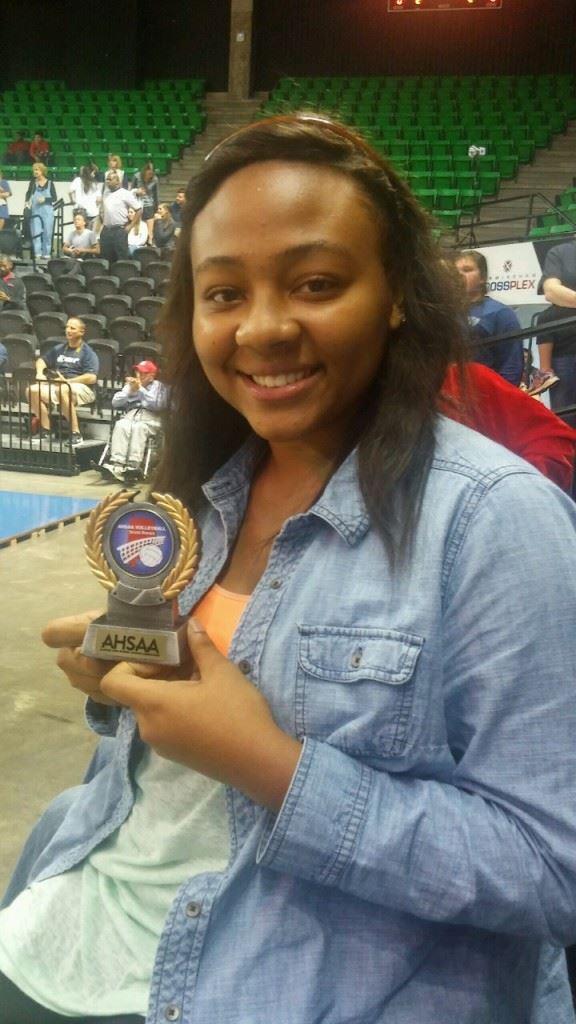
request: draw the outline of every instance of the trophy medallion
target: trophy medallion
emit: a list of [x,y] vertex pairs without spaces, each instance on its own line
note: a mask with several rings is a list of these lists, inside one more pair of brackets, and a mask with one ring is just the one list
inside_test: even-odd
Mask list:
[[88,626],[81,653],[100,659],[134,661],[172,665],[179,665],[186,656],[186,622],[178,615],[177,596],[193,577],[198,561],[198,535],[193,520],[181,502],[170,495],[153,493],[147,501],[135,501],[138,491],[124,490],[106,498],[90,514],[86,530],[85,547],[88,563],[101,584],[109,591],[107,612]]

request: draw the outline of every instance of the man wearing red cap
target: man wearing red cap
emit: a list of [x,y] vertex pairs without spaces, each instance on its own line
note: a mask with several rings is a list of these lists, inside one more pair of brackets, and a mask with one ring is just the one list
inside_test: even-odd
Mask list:
[[126,410],[125,414],[116,422],[112,433],[109,458],[100,468],[104,475],[123,482],[138,478],[141,472],[147,441],[158,434],[161,429],[160,413],[166,408],[168,395],[166,387],[157,380],[158,368],[155,363],[149,360],[144,360],[134,366],[135,376],[127,377],[123,388],[112,397],[112,406],[113,410]]

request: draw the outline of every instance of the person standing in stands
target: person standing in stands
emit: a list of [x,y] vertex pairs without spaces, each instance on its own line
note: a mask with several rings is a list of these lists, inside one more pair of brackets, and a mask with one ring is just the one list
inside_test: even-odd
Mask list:
[[95,165],[87,164],[80,167],[80,172],[71,183],[69,194],[71,201],[78,210],[83,211],[88,227],[92,228],[94,222],[100,212],[100,208],[102,192],[102,186],[96,179],[96,170]]
[[103,194],[102,211],[103,228],[100,235],[100,255],[111,262],[129,258],[128,238],[126,229],[129,221],[129,209],[142,210],[142,203],[131,191],[122,187],[119,172],[114,170],[107,172],[105,182],[106,187]]
[[[544,322],[548,319],[560,320],[576,314],[576,242],[572,241],[551,248],[546,255],[543,270],[543,286],[545,299],[555,308],[545,311]],[[557,410],[576,405],[576,325],[570,329],[564,330],[541,336],[542,343],[553,341],[550,366],[554,374],[560,379],[549,396],[552,408]]]
[[459,254],[455,259],[454,264],[463,281],[468,305],[468,321],[471,341],[474,347],[471,357],[474,361],[489,367],[514,386],[520,386],[523,368],[523,345],[521,340],[505,341],[494,344],[490,344],[490,339],[499,335],[521,330],[521,326],[516,316],[510,307],[489,297],[486,292],[488,273],[487,261],[482,253],[475,251],[467,251]]
[[142,219],[146,223],[148,230],[148,243],[153,244],[154,217],[158,208],[158,187],[159,183],[155,171],[154,165],[152,161],[148,161],[134,177],[132,188],[141,201],[143,209]]
[[33,177],[29,184],[26,194],[25,200],[31,210],[30,226],[33,250],[36,259],[47,260],[51,254],[54,219],[54,205],[57,199],[54,183],[47,175],[47,168],[44,163],[36,162],[32,168]]
[[[95,402],[95,393],[93,388],[96,383],[99,366],[98,356],[90,346],[84,342],[85,324],[80,318],[71,317],[67,322],[65,331],[66,341],[56,345],[36,362],[37,377],[46,376],[49,380],[31,385],[27,390],[28,397],[32,411],[40,419],[40,437],[50,438],[50,428],[49,405],[56,405],[70,425],[72,447],[82,443],[82,437],[79,430],[77,407]],[[58,387],[58,382],[68,385]]]

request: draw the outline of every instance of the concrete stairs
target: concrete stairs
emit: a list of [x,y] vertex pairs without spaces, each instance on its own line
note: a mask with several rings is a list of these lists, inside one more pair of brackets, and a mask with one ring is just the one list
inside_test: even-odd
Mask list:
[[203,133],[196,136],[193,145],[184,149],[181,161],[173,163],[169,174],[161,178],[160,194],[163,201],[172,201],[178,189],[186,186],[192,176],[200,167],[204,158],[216,144],[220,140],[235,129],[254,120],[256,113],[267,97],[267,93],[262,92],[247,100],[233,100],[225,93],[206,93],[204,108],[207,116],[206,127]]
[[[497,198],[501,201],[496,204],[483,203],[480,213],[480,222],[474,226],[475,244],[514,238],[521,239],[526,236],[529,207],[529,196],[534,193],[540,193],[553,204],[557,194],[572,186],[576,171],[576,121],[570,121],[566,133],[554,136],[550,149],[537,149],[532,164],[521,165],[517,178],[503,182]],[[537,198],[533,202],[532,213],[537,214],[551,212],[550,207],[542,200]],[[488,226],[485,222],[498,218],[512,218],[505,222]],[[564,236],[558,236],[559,243]]]

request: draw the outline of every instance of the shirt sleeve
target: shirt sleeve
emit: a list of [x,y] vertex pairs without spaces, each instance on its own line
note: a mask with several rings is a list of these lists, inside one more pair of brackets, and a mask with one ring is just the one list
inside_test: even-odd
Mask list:
[[140,392],[141,402],[141,407],[151,412],[161,412],[166,406],[165,389],[160,382],[155,381],[146,388],[142,388]]
[[132,394],[127,383],[123,388],[112,396],[111,404],[113,409],[122,409],[128,405]]
[[81,361],[80,365],[81,367],[79,375],[86,373],[93,373],[97,375],[99,370],[99,362],[97,354],[88,346],[84,346],[81,356]]
[[552,248],[547,252],[544,262],[542,280],[545,281],[549,278],[556,278],[562,281],[563,269],[563,265],[558,248]]
[[[308,739],[278,817],[268,817],[257,856],[262,866],[338,888],[357,897],[427,920],[537,938],[565,946],[576,940],[576,702],[573,695],[576,676],[576,509],[569,499],[540,476],[519,474],[498,480],[479,498],[447,572],[443,621],[443,706],[447,744],[452,760],[432,778],[420,777],[416,769],[395,773],[378,770],[319,740]],[[511,588],[523,598],[510,604]]]

